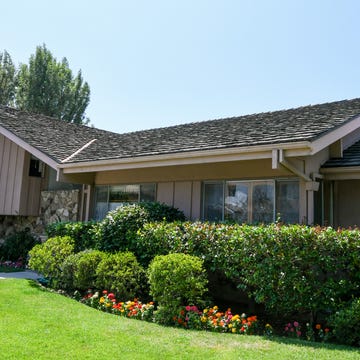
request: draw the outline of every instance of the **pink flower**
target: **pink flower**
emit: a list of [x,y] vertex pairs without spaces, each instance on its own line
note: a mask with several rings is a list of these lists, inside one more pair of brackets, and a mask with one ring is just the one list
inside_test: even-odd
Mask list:
[[296,333],[299,338],[301,335],[301,331],[297,331]]
[[112,293],[110,293],[109,292],[108,297],[110,300],[115,298],[115,295]]
[[186,306],[185,310],[186,308],[186,311],[190,311],[191,310],[191,306],[187,305],[189,306]]
[[294,323],[295,328],[296,327],[300,326],[299,325],[299,324],[296,320]]

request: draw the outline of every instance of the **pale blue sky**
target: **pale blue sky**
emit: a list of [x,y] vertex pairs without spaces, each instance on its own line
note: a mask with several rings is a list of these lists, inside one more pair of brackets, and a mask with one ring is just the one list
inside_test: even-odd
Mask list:
[[268,111],[338,100],[360,97],[360,1],[356,0],[182,0],[125,1],[121,0],[64,0],[55,2],[47,0],[12,0],[1,3],[0,51],[6,49],[11,55],[15,63],[27,62],[37,45],[45,44],[57,59],[66,57],[75,74],[80,68],[91,89],[91,100],[86,113],[96,127],[118,132],[126,132],[196,121]]

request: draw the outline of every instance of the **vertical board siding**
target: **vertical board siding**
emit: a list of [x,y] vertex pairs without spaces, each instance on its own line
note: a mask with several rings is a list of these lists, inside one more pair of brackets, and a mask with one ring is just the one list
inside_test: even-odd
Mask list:
[[179,209],[183,211],[186,217],[186,218],[190,219],[191,217],[192,194],[192,182],[190,181],[185,181],[183,182],[175,182],[174,193],[174,207]]
[[20,147],[5,137],[0,134],[0,215],[18,215],[20,211],[20,197],[23,174],[23,162],[25,150]]
[[174,202],[174,183],[172,182],[161,182],[157,184],[157,201],[161,203],[164,203],[170,206],[173,206]]

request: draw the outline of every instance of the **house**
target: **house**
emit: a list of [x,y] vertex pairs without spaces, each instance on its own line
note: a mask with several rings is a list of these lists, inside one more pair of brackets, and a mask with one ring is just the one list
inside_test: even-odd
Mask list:
[[217,221],[229,220],[253,223],[274,221],[279,216],[283,222],[343,226],[360,225],[360,99],[354,99],[284,110],[194,123],[122,134],[114,133],[80,125],[71,124],[40,115],[32,114],[0,106],[0,238],[2,224],[7,223],[16,228],[23,224],[40,227],[50,221],[100,219],[110,210],[124,203],[153,200],[169,204],[181,209],[189,219]]

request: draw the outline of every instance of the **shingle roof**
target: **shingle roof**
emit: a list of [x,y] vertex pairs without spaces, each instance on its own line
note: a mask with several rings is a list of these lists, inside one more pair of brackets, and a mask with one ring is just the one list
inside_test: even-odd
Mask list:
[[359,141],[354,144],[345,150],[343,152],[343,157],[341,158],[333,158],[324,163],[322,167],[325,168],[341,167],[360,166],[360,141]]
[[175,153],[191,151],[219,149],[305,141],[311,141],[342,125],[360,113],[360,98],[278,111],[228,118],[186,124],[162,128],[122,134],[118,134],[85,126],[72,124],[42,116],[0,106],[0,125],[59,163],[96,138],[90,145],[66,162],[77,162],[134,157]]

